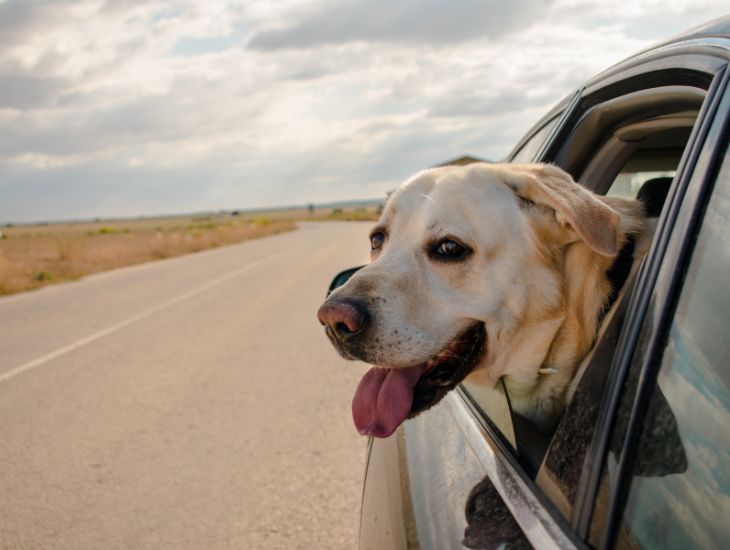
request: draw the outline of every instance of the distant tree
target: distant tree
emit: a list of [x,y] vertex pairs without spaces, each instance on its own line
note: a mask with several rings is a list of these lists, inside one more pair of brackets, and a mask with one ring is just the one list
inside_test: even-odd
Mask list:
[[315,205],[311,203],[310,203],[307,208],[310,215],[312,215],[313,214],[315,210]]

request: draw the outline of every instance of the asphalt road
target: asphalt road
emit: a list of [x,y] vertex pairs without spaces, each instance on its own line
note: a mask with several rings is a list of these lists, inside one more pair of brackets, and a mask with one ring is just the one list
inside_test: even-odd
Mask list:
[[356,544],[365,444],[351,422],[350,401],[365,366],[341,360],[326,340],[314,314],[335,271],[367,261],[369,222],[304,224],[298,231],[178,258],[108,272],[76,282],[0,299],[0,548],[53,549],[353,548]]

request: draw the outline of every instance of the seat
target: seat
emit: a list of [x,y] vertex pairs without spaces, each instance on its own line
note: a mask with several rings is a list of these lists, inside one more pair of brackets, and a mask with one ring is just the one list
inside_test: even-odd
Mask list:
[[673,178],[671,177],[657,177],[645,181],[639,190],[636,198],[643,203],[648,217],[658,217],[661,213],[663,205],[667,197]]

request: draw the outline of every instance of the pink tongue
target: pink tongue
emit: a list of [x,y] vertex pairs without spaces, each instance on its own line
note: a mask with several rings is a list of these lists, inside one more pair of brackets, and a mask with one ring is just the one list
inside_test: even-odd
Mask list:
[[425,369],[425,364],[413,367],[389,369],[375,367],[369,370],[360,381],[352,402],[352,412],[355,425],[360,435],[369,435],[382,438],[390,436],[405,419],[409,413],[413,402],[413,388]]

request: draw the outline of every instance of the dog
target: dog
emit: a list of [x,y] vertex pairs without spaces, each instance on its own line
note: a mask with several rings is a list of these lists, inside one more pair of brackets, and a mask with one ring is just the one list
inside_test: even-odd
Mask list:
[[570,175],[556,166],[545,164],[499,164],[477,163],[464,166],[445,166],[422,171],[407,181],[390,196],[377,225],[370,234],[371,262],[328,296],[317,315],[331,341],[342,356],[375,365],[363,376],[352,402],[353,420],[362,435],[389,437],[404,420],[434,405],[466,377],[493,386],[503,378],[513,409],[546,432],[554,427],[566,405],[568,388],[580,363],[593,346],[603,314],[616,291],[608,274],[622,250],[631,242],[630,257],[634,264],[649,248],[651,227],[640,201],[596,195],[574,181]]

